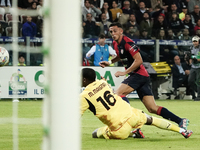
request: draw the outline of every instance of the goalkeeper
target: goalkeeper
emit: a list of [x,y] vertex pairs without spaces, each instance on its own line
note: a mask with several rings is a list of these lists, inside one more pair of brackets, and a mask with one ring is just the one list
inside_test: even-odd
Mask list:
[[198,36],[194,36],[192,39],[193,45],[191,48],[191,54],[190,61],[192,62],[191,67],[190,73],[188,78],[188,82],[189,88],[190,86],[192,90],[197,92],[197,97],[193,100],[196,101],[200,101],[200,47],[199,43],[200,39]]
[[[134,137],[145,138],[140,129],[144,124],[148,125],[152,125],[162,129],[170,130],[182,134],[185,138],[189,138],[193,132],[190,130],[186,130],[175,125],[166,120],[150,116],[146,114],[142,111],[132,107],[119,96],[114,94],[108,83],[104,79],[100,80],[96,80],[96,74],[94,70],[90,68],[83,68],[82,71],[82,86],[87,88],[81,93],[81,115],[88,109],[106,125],[106,126],[96,129],[92,134],[93,138],[101,138],[110,139],[125,139],[132,135]],[[136,130],[132,131],[134,128],[138,128]]]

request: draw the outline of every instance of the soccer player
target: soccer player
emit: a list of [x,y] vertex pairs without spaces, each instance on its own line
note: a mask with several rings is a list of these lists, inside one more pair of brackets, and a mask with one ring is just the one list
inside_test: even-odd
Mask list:
[[177,116],[168,110],[167,108],[156,105],[154,97],[152,93],[151,87],[150,84],[150,79],[149,75],[147,71],[143,65],[143,61],[140,54],[140,50],[131,39],[130,40],[127,36],[123,35],[123,31],[122,27],[120,23],[113,23],[109,26],[109,30],[114,41],[113,42],[114,49],[116,50],[117,56],[111,60],[109,61],[104,61],[100,62],[100,66],[104,68],[105,67],[122,59],[126,58],[127,60],[124,65],[126,69],[124,72],[118,71],[115,74],[116,77],[123,76],[127,74],[129,74],[129,76],[122,82],[117,90],[116,89],[116,94],[120,96],[126,101],[129,101],[127,100],[126,95],[130,93],[135,90],[136,90],[139,97],[149,112],[152,113],[159,115],[166,119],[176,122],[179,126],[180,127],[187,129],[188,123],[189,125],[189,120],[185,118],[181,118]]
[[166,120],[150,116],[146,114],[142,111],[132,107],[119,96],[113,93],[112,89],[107,82],[103,79],[99,80],[95,80],[96,78],[96,74],[94,70],[90,68],[82,68],[82,86],[87,88],[80,94],[81,100],[81,115],[88,109],[107,126],[96,129],[92,134],[93,138],[100,138],[102,137],[106,139],[125,139],[134,134],[133,128],[137,128],[136,130],[138,134],[142,139],[144,136],[140,130],[140,129],[144,124],[148,125],[152,125],[163,129],[170,130],[182,134],[185,138],[189,138],[193,132],[190,130],[186,130],[175,125],[171,123]]

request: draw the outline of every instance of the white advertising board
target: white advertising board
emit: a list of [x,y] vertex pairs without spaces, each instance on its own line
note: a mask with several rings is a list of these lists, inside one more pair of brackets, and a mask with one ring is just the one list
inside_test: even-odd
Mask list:
[[45,79],[43,72],[43,67],[29,67],[23,66],[25,67],[1,67],[0,70],[0,90],[1,94],[0,97],[3,98],[17,98],[15,97],[24,98],[43,98],[44,96],[44,91],[43,86]]
[[[44,98],[44,90],[43,85],[44,87],[45,78],[43,73],[44,69],[44,67],[31,67],[25,66],[23,67],[0,67],[0,98],[17,98],[15,97],[22,98]],[[92,68],[96,71],[97,79],[101,79],[101,76],[105,78],[109,84],[110,84],[114,91],[116,90],[125,77],[120,77],[116,78],[114,74],[118,71],[124,71],[124,67],[108,67],[104,68],[98,67],[93,67],[95,66],[89,67],[87,65],[87,68]],[[138,98],[137,94],[135,93],[131,93],[133,94],[129,94],[129,97],[134,98]],[[85,67],[81,67],[80,70],[83,68]],[[67,86],[71,86],[69,85],[64,85]],[[61,88],[61,90],[65,90],[63,89]]]

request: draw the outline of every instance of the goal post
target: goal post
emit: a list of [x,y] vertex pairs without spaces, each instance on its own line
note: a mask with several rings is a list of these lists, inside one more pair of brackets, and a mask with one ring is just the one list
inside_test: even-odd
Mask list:
[[46,95],[44,100],[43,119],[44,131],[43,146],[43,150],[76,150],[80,149],[80,118],[79,103],[80,85],[80,81],[81,47],[81,21],[80,0],[70,1],[72,0],[61,0],[57,1],[53,0],[45,0],[44,3],[44,49],[49,51],[45,57],[45,65],[46,91]]

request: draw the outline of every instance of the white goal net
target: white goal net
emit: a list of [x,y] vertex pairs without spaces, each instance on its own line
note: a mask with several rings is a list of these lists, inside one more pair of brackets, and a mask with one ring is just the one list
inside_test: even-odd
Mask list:
[[[13,67],[13,72],[16,72],[16,68],[20,73],[19,60],[19,55],[24,54],[23,56],[26,60],[26,67],[30,69],[29,75],[31,76],[31,64],[34,58],[34,65],[43,66],[44,68],[44,76],[40,77],[41,70],[37,71],[36,75],[29,78],[34,78],[37,85],[41,86],[39,78],[45,77],[45,81],[43,81],[43,90],[39,91],[33,88],[33,94],[44,94],[43,105],[43,111],[42,122],[40,119],[23,119],[18,117],[18,104],[20,103],[19,99],[27,98],[26,95],[28,90],[26,86],[26,79],[21,75],[23,79],[22,87],[25,87],[25,90],[12,90],[11,85],[5,88],[10,90],[7,97],[13,98],[12,118],[3,118],[0,122],[4,124],[12,123],[13,127],[13,150],[19,150],[19,137],[18,124],[21,123],[26,122],[43,125],[43,143],[41,143],[41,149],[46,150],[76,150],[80,149],[80,121],[79,102],[80,86],[81,34],[81,16],[80,7],[81,3],[80,0],[73,1],[69,0],[44,0],[44,5],[38,9],[34,10],[24,10],[18,8],[18,0],[12,0],[12,7],[0,8],[0,18],[2,13],[6,21],[1,22],[1,26],[7,24],[5,28],[5,37],[0,37],[0,46],[3,47],[12,52],[12,56],[8,65]],[[24,37],[23,29],[20,26],[24,23],[24,19],[29,16],[35,16],[43,20],[41,27],[41,31],[42,37]],[[0,92],[4,93],[4,87],[1,87]],[[9,83],[12,84],[12,76]],[[18,93],[14,97],[14,93]],[[34,99],[38,98],[33,96]]]

